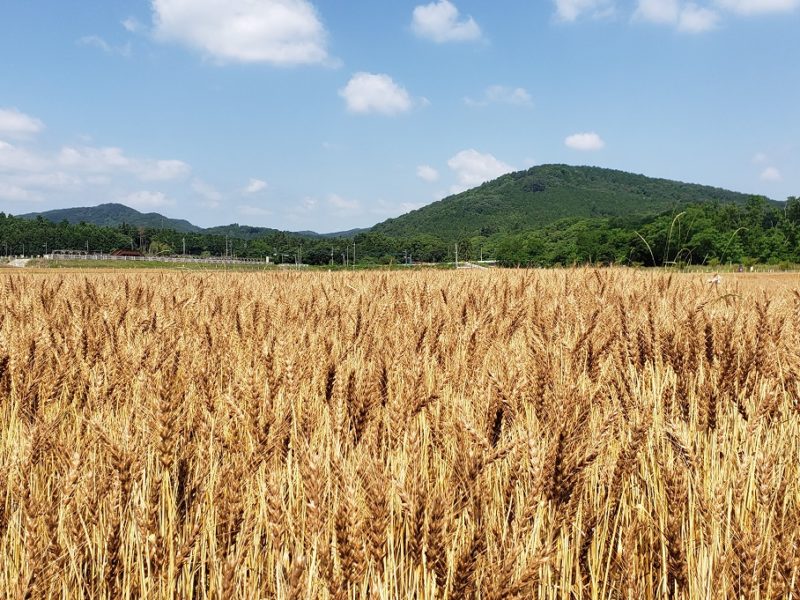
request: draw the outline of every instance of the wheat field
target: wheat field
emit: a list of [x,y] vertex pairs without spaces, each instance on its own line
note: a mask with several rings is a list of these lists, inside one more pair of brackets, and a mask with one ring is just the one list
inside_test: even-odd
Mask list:
[[510,598],[791,598],[800,595],[800,299],[797,286],[725,281],[717,290],[698,277],[639,271],[578,269],[545,271],[207,274],[172,273],[0,274],[0,598],[278,598],[283,599]]

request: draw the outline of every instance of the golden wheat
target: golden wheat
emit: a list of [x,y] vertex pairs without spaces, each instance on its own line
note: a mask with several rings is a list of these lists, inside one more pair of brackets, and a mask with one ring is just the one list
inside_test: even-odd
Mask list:
[[0,598],[621,598],[786,598],[800,594],[800,293],[788,286],[725,283],[727,290],[706,287],[703,278],[647,272],[584,269],[561,271],[215,274],[2,274],[0,289]]

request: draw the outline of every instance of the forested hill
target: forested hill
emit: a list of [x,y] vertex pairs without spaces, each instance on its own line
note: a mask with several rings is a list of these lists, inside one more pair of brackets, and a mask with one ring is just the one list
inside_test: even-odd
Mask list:
[[56,223],[66,221],[71,224],[84,223],[107,227],[113,227],[125,224],[135,227],[140,227],[158,229],[168,229],[185,233],[202,231],[202,229],[185,220],[169,218],[157,213],[143,213],[122,204],[114,203],[108,203],[90,207],[80,207],[54,210],[38,213],[31,213],[18,216],[25,219],[33,219],[40,216],[49,221]]
[[60,223],[64,221],[70,224],[78,224],[82,223],[104,227],[117,227],[124,225],[136,228],[159,229],[175,231],[182,233],[204,233],[209,235],[233,238],[244,240],[251,240],[279,234],[297,237],[318,238],[352,237],[369,229],[354,229],[346,231],[323,234],[310,231],[294,232],[285,232],[272,228],[234,224],[202,228],[182,219],[173,219],[157,213],[143,213],[124,205],[116,203],[106,203],[91,207],[79,207],[53,210],[37,213],[29,213],[17,216],[23,219],[32,220],[40,217],[52,223]]
[[706,202],[745,204],[750,196],[713,187],[653,178],[610,169],[561,165],[544,165],[506,175],[475,188],[447,198],[401,216],[375,225],[371,231],[395,237],[427,233],[451,240],[479,235],[486,236],[501,233],[514,233],[541,227],[565,218],[575,217],[588,218],[625,216],[632,217],[655,215],[685,205]]

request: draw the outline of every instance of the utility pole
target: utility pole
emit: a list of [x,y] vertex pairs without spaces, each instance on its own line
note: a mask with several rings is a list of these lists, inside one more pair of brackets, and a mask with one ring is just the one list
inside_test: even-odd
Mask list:
[[183,250],[183,254],[185,257],[186,253],[186,249],[185,238],[186,237],[182,238]]
[[353,268],[355,271],[356,257],[356,243],[354,239],[353,248]]
[[455,247],[455,267],[457,270],[458,266],[458,245],[456,242]]

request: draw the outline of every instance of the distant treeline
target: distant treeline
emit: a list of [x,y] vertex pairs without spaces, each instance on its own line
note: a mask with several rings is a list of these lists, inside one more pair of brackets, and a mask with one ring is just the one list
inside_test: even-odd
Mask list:
[[[638,264],[648,266],[670,264],[763,263],[800,262],[800,198],[790,197],[781,208],[761,197],[753,197],[745,204],[701,203],[653,216],[632,218],[616,217],[567,218],[546,226],[517,233],[496,233],[489,236],[466,237],[457,241],[459,260],[495,259],[504,266],[544,266],[582,264]],[[354,251],[358,264],[379,264],[453,261],[457,243],[428,234],[399,237],[373,232],[362,232],[348,238],[322,238],[284,232],[271,232],[254,239],[242,239],[206,233],[182,233],[171,230],[127,226],[105,227],[88,224],[53,223],[42,218],[28,220],[0,214],[0,253],[38,255],[60,249],[106,252],[122,249],[131,249],[154,255],[180,254],[258,258],[269,256],[276,262],[301,262],[316,265],[351,263]]]

